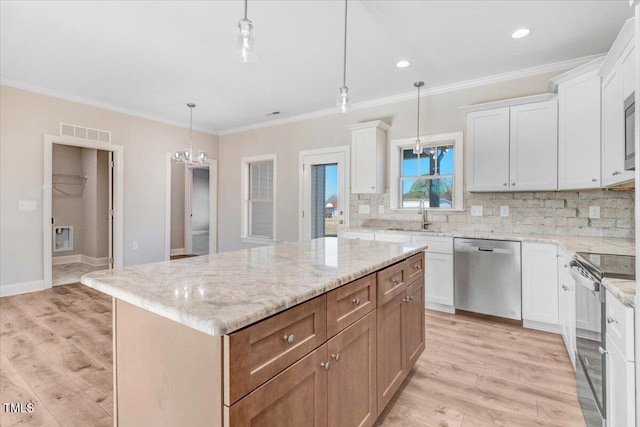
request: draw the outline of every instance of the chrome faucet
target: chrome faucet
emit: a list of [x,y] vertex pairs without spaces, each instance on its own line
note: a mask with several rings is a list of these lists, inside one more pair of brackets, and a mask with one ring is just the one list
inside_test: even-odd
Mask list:
[[427,230],[429,225],[428,218],[427,210],[425,208],[425,198],[423,194],[420,199],[420,207],[418,213],[422,215],[422,225],[421,227],[423,230]]

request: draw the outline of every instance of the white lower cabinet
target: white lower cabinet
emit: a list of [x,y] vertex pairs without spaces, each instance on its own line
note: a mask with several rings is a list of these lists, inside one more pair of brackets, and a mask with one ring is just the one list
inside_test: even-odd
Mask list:
[[454,312],[454,291],[453,274],[454,270],[453,255],[453,238],[449,237],[435,237],[414,235],[412,242],[428,244],[428,248],[425,252],[425,308],[448,312]]
[[633,308],[622,304],[614,295],[607,291],[606,296],[606,341],[607,357],[606,382],[607,406],[606,410],[607,416],[607,425],[614,427],[629,427],[636,426],[635,401],[635,396],[634,313]]
[[571,258],[565,251],[558,247],[558,270],[559,296],[559,319],[561,331],[566,348],[574,368],[575,368],[576,335],[575,322],[575,281],[570,273],[570,264]]
[[409,243],[413,240],[411,234],[405,233],[381,233],[375,232],[375,240],[378,241],[390,242],[399,243]]
[[375,235],[376,234],[372,232],[356,231],[343,231],[340,236],[340,237],[350,239],[372,240],[374,240]]
[[553,244],[522,242],[522,315],[525,327],[545,330],[559,332],[558,288],[557,245]]

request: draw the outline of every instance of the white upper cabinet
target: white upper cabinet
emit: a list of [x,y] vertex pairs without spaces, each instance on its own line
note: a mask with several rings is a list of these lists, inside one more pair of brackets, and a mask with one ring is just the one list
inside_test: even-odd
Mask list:
[[514,191],[531,190],[557,190],[557,98],[549,101],[515,106],[510,108],[510,190]]
[[578,68],[555,78],[552,82],[557,84],[558,92],[558,190],[566,190],[600,188],[601,184],[601,128],[600,124],[601,110],[601,79],[598,75],[598,68],[603,59],[598,59]]
[[529,97],[464,107],[467,112],[468,151],[467,156],[467,191],[512,191],[557,190],[557,97],[553,94],[544,94]]
[[635,67],[633,18],[626,22],[612,46],[603,63],[598,73],[602,80],[602,109],[601,113],[602,157],[602,186],[607,187],[634,180],[634,172],[625,170],[624,164],[625,160],[625,134],[624,101],[635,89],[636,72]]
[[374,121],[349,125],[348,127],[352,132],[351,155],[351,193],[358,194],[384,193],[385,189],[385,171],[387,144],[387,131],[390,126],[381,120]]
[[509,107],[473,112],[467,114],[467,131],[468,137],[467,142],[467,191],[504,191],[508,189],[509,173]]

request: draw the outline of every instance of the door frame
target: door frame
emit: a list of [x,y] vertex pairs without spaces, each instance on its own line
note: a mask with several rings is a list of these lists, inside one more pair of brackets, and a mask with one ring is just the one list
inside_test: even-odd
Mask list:
[[114,268],[120,268],[124,266],[124,243],[123,224],[124,202],[123,171],[124,166],[123,159],[123,146],[115,145],[109,143],[84,139],[75,137],[44,134],[43,188],[43,269],[44,289],[50,289],[52,285],[52,234],[51,230],[52,204],[53,144],[57,144],[112,152],[114,164],[113,169],[113,237],[112,241]]
[[[187,233],[192,227],[187,214],[191,204],[191,196],[193,175],[192,170],[196,168],[205,168],[209,169],[209,254],[217,253],[217,160],[209,159],[206,164],[200,165],[190,165],[185,167],[184,205],[184,234],[183,247],[184,253],[190,253],[192,246],[191,232]],[[170,260],[171,254],[171,205],[172,169],[173,165],[172,154],[170,151],[166,156],[165,221],[165,260]]]
[[340,146],[317,149],[300,151],[299,154],[299,214],[298,241],[309,240],[309,230],[306,225],[309,215],[305,219],[304,212],[306,208],[305,203],[305,169],[307,165],[314,165],[338,163],[338,178],[339,194],[341,188],[343,196],[343,222],[342,227],[338,227],[338,235],[340,235],[341,228],[348,228],[349,224],[350,184],[350,145]]

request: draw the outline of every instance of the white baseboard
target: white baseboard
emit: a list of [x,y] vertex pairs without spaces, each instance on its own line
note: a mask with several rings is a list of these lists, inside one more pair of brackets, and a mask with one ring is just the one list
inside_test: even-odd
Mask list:
[[98,258],[86,256],[87,255],[81,255],[81,260],[80,262],[91,265],[92,266],[103,266],[108,265],[109,261],[109,258],[107,257]]
[[196,231],[192,231],[192,235],[202,235],[209,234],[209,230],[200,230]]
[[455,307],[453,306],[436,303],[426,301],[425,306],[426,310],[427,309],[439,311],[448,313],[452,314],[455,314]]
[[52,265],[59,265],[73,263],[78,263],[83,261],[81,261],[82,255],[80,254],[75,254],[77,255],[72,255],[53,257],[52,260]]
[[44,284],[44,280],[38,280],[36,281],[17,283],[0,286],[0,297],[22,294],[31,292],[40,291],[45,289]]
[[550,324],[542,322],[526,320],[523,320],[523,327],[525,328],[538,330],[551,333],[560,334],[561,330],[560,325],[554,324]]
[[170,255],[172,256],[183,255],[185,254],[185,249],[183,248],[178,248],[174,249],[171,249]]

